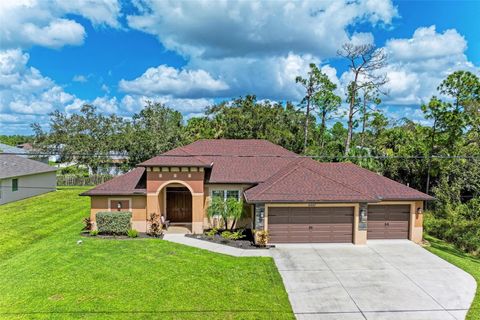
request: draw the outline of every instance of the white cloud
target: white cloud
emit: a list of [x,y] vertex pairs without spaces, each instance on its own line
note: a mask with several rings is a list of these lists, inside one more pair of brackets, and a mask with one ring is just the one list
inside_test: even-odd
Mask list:
[[179,70],[165,65],[161,65],[155,68],[148,68],[143,75],[135,79],[130,81],[122,79],[119,83],[119,88],[123,91],[127,93],[150,95],[171,95],[182,98],[187,97],[191,98],[201,96],[207,96],[219,93],[228,89],[228,85],[221,80],[215,79],[207,72],[201,69],[193,70]]
[[436,33],[436,27],[433,25],[429,27],[423,27],[416,29],[411,39],[392,39],[386,42],[386,47],[392,60],[413,61],[435,58],[462,56],[467,47],[467,43],[463,36],[458,33],[455,29],[449,29],[441,33]]
[[119,25],[117,18],[120,13],[120,6],[117,0],[104,0],[100,1],[86,0],[67,1],[59,0],[52,1],[34,0],[16,0],[14,1],[0,1],[0,37],[2,40],[2,48],[9,48],[28,47],[34,45],[38,45],[53,48],[58,48],[67,45],[78,45],[82,44],[86,35],[84,27],[80,24],[72,19],[66,18],[67,15],[72,14],[79,15],[89,20],[95,25],[107,25],[113,27],[118,27]]
[[45,114],[72,101],[75,98],[71,94],[64,92],[63,88],[57,85],[49,78],[41,75],[40,71],[32,67],[28,67],[27,64],[29,58],[28,54],[24,53],[17,49],[11,50],[0,51],[0,111],[9,111],[19,114]]
[[480,69],[472,64],[464,53],[467,48],[466,40],[454,29],[449,29],[442,32],[437,32],[435,26],[417,28],[411,39],[395,39],[387,41],[385,48],[389,58],[389,64],[384,71],[387,75],[389,80],[386,86],[390,94],[386,101],[393,104],[411,105],[424,103],[429,100],[432,95],[438,95],[436,87],[451,73],[458,70],[466,70],[480,74]]
[[126,16],[130,27],[155,35],[164,46],[185,56],[209,59],[278,55],[285,56],[294,49],[296,54],[311,54],[323,58],[335,55],[336,50],[350,38],[347,27],[366,21],[372,24],[389,24],[398,13],[390,0],[348,1],[331,0],[327,1],[214,1],[210,0],[198,1],[163,1],[148,0],[134,2],[140,14]]
[[98,108],[99,111],[105,113],[116,113],[118,110],[118,102],[116,97],[112,97],[112,98],[105,96],[103,97],[98,97],[91,102],[92,105]]
[[206,107],[215,103],[213,99],[200,98],[196,99],[180,98],[175,98],[171,96],[155,96],[133,95],[125,95],[121,102],[121,108],[130,112],[138,112],[145,106],[147,101],[164,103],[167,106],[179,111],[187,118],[191,117],[193,115],[197,115],[203,112]]
[[75,75],[72,79],[72,81],[77,82],[84,83],[88,81],[86,76],[82,75]]

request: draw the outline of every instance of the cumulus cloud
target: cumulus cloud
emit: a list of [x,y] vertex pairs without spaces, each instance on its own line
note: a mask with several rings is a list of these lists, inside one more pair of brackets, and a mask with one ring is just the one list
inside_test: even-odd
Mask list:
[[126,16],[130,27],[155,35],[165,47],[188,57],[211,59],[277,55],[285,56],[294,48],[297,54],[311,54],[323,58],[332,56],[341,45],[351,38],[346,28],[364,21],[373,24],[389,24],[397,14],[396,7],[388,0],[346,1],[331,0],[327,1],[223,1],[163,1],[148,0],[134,2],[139,14]]
[[155,102],[159,102],[164,104],[172,108],[181,112],[186,118],[190,118],[191,116],[198,115],[204,111],[205,107],[209,106],[215,103],[213,99],[201,98],[194,99],[184,98],[175,98],[171,96],[156,96],[134,95],[125,95],[121,101],[120,105],[122,109],[132,112],[138,112],[146,105],[147,101]]
[[480,75],[480,69],[472,64],[465,54],[467,43],[463,36],[454,29],[449,29],[442,32],[437,32],[435,26],[417,28],[410,39],[394,39],[387,41],[385,49],[389,57],[389,64],[384,71],[387,75],[389,80],[386,86],[390,94],[386,101],[393,104],[420,104],[429,100],[432,95],[438,94],[436,89],[443,79],[451,73],[458,70],[467,70]]
[[221,80],[213,78],[209,73],[202,69],[192,70],[179,70],[165,65],[161,65],[155,68],[148,68],[143,75],[133,80],[121,80],[119,83],[119,88],[126,93],[130,93],[148,95],[171,95],[182,98],[187,97],[191,98],[208,96],[220,93],[228,89],[228,85]]
[[72,19],[66,18],[67,15],[72,14],[79,15],[89,20],[95,25],[107,25],[113,27],[118,27],[119,25],[117,18],[120,13],[120,6],[117,0],[104,0],[100,1],[86,0],[67,1],[57,0],[52,1],[34,0],[16,0],[14,1],[0,1],[0,37],[2,40],[2,48],[9,48],[28,47],[34,45],[38,45],[53,48],[58,48],[67,45],[78,45],[82,44],[86,35],[84,27],[80,24]]
[[25,114],[45,114],[57,107],[63,106],[73,100],[74,96],[66,92],[49,78],[42,75],[39,70],[27,66],[29,56],[18,49],[0,51],[0,111],[9,110],[14,113]]

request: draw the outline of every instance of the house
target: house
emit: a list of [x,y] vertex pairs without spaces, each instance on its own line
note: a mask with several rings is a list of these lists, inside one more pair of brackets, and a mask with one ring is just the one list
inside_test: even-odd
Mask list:
[[3,204],[38,195],[56,190],[56,169],[48,165],[41,162],[29,159],[25,157],[9,154],[0,154],[0,205]]
[[172,150],[137,165],[135,169],[83,193],[91,198],[91,219],[95,223],[95,214],[100,211],[132,211],[132,227],[142,232],[147,230],[147,217],[152,213],[162,214],[173,224],[187,225],[193,233],[200,233],[211,225],[205,211],[213,196],[243,199],[249,208],[249,215],[241,222],[241,226],[258,230],[268,230],[271,243],[310,242],[343,242],[363,244],[369,239],[410,239],[418,243],[422,239],[423,203],[433,197],[350,163],[322,163],[296,154],[265,140],[202,140]]
[[32,148],[31,149],[31,144],[27,143],[18,145],[16,147],[1,143],[0,144],[0,153],[5,154],[11,154],[36,160],[48,164],[48,156],[46,156],[39,154]]

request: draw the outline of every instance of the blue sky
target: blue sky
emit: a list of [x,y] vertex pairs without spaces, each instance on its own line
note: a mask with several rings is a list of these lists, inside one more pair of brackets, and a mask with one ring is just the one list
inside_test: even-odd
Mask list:
[[[386,0],[301,2],[273,1],[268,2],[160,1],[147,0],[134,2],[113,0],[64,2],[39,0],[30,3],[0,4],[0,54],[0,134],[31,133],[29,124],[33,122],[48,123],[48,113],[56,109],[70,113],[76,112],[83,103],[92,103],[105,113],[115,113],[127,117],[141,109],[146,99],[163,102],[181,111],[187,118],[201,114],[204,107],[220,100],[254,93],[261,99],[299,101],[302,89],[294,83],[295,76],[306,72],[310,62],[316,62],[339,85],[338,94],[342,95],[349,76],[345,61],[337,58],[336,51],[343,42],[372,43],[388,52],[389,65],[384,71],[389,78],[388,88],[389,96],[384,98],[383,110],[392,118],[408,116],[424,122],[418,106],[433,94],[438,83],[449,73],[462,68],[480,75],[480,32],[478,28],[479,1],[390,1]],[[333,120],[343,119],[340,111]]]

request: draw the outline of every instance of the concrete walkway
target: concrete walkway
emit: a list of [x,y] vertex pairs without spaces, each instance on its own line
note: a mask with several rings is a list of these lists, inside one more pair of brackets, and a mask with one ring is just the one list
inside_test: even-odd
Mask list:
[[163,238],[165,240],[189,246],[207,250],[218,253],[239,257],[257,257],[261,256],[266,257],[270,257],[271,255],[269,250],[252,249],[250,250],[237,248],[197,239],[186,237],[182,234],[165,234]]
[[307,319],[378,320],[382,319],[395,320],[423,320],[464,319],[475,293],[476,282],[470,275],[410,241],[387,240],[389,241],[371,241],[365,246],[356,246],[349,244],[280,245],[270,250],[282,277],[297,319]]

